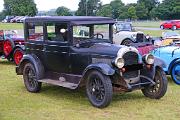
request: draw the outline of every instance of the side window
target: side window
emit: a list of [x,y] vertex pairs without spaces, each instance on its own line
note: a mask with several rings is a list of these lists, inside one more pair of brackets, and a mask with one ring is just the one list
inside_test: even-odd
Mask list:
[[60,41],[64,42],[67,41],[67,32],[68,32],[67,28],[67,24],[55,23],[48,23],[47,26],[47,37],[49,41]]
[[41,23],[28,23],[28,40],[37,41],[43,41],[43,24]]

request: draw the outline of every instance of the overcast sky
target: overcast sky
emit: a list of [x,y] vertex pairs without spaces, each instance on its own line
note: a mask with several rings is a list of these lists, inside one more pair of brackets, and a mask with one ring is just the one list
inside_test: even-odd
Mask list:
[[[48,10],[52,9],[56,8],[55,9],[60,6],[64,6],[72,10],[77,10],[78,8],[78,4],[80,0],[34,0],[37,5],[38,10],[42,11],[43,10]],[[123,2],[127,4],[128,3],[134,3],[138,0],[122,0]],[[4,10],[3,9],[3,1],[5,0],[0,0],[0,11]],[[111,0],[100,0],[104,3],[103,4],[111,3],[109,2],[113,0]]]

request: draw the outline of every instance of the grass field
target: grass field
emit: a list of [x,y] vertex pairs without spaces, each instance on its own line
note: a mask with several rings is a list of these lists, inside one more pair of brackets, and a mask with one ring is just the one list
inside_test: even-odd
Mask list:
[[0,30],[12,30],[17,29],[18,30],[23,29],[23,24],[21,23],[0,23]]
[[137,27],[146,27],[155,28],[159,28],[161,23],[164,21],[136,21],[131,23],[134,25],[132,26]]
[[41,93],[34,94],[27,92],[22,81],[22,77],[15,74],[15,68],[14,64],[8,62],[0,59],[0,120],[107,120],[143,120],[178,120],[180,117],[180,104],[179,100],[180,96],[180,86],[176,85],[170,80],[167,93],[163,98],[159,100],[155,100],[144,97],[140,91],[137,91],[125,94],[114,94],[112,104],[111,102],[110,106],[104,109],[99,109],[92,107],[87,98],[84,89],[73,91],[60,87],[47,85],[43,85]]

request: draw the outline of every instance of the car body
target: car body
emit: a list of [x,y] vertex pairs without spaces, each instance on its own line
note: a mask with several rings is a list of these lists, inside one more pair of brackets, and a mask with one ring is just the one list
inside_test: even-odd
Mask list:
[[[166,93],[167,85],[167,79],[163,72],[162,67],[164,66],[163,61],[150,55],[141,56],[136,48],[125,46],[112,44],[113,42],[113,28],[114,20],[110,18],[104,17],[70,16],[61,16],[55,17],[37,17],[27,18],[25,21],[25,41],[26,51],[20,63],[16,68],[16,73],[19,75],[23,75],[25,85],[27,90],[35,93],[40,91],[41,87],[41,83],[46,83],[72,89],[76,89],[82,86],[86,86],[86,92],[89,100],[93,106],[100,108],[108,106],[112,99],[113,91],[125,92],[129,92],[137,89],[141,89],[145,96],[156,99],[161,98]],[[156,89],[156,91],[152,92],[150,91]],[[157,87],[158,83],[161,87]],[[101,30],[103,26],[105,29]],[[82,31],[83,29],[86,33]]]
[[18,65],[23,56],[24,52],[24,38],[20,36],[17,36],[17,32],[14,30],[0,30],[0,57],[2,57],[8,59],[10,61],[14,61],[15,64]]
[[165,74],[171,75],[172,78],[176,84],[180,85],[180,62],[179,64],[180,58],[180,47],[177,45],[178,46],[174,45],[170,45],[168,46],[160,47],[153,50],[151,53],[152,54],[157,57],[161,58],[166,64],[167,65],[164,69],[164,71],[167,73]]
[[180,20],[171,20],[163,22],[160,26],[161,29],[170,29],[175,30],[180,28]]
[[137,42],[137,40],[139,41],[143,41],[145,37],[143,33],[144,32],[137,31],[139,32],[134,32],[132,27],[131,23],[127,22],[117,22],[114,26],[115,31],[114,38],[113,40],[115,44],[122,45],[128,45],[128,44]]

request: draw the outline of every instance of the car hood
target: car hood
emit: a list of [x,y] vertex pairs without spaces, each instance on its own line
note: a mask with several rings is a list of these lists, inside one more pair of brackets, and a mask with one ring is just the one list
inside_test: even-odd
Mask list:
[[137,32],[127,31],[121,31],[116,34],[118,35],[122,34],[126,34],[130,35],[131,33],[131,35],[139,33],[144,33],[140,31]]
[[179,50],[180,47],[176,46],[164,46],[166,47],[161,47],[154,50],[151,52],[154,53],[159,52],[161,54],[172,54],[173,51],[178,52],[180,53],[180,48]]
[[124,53],[128,52],[129,51],[133,51],[139,54],[137,49],[134,47],[130,47],[122,45],[118,45],[107,43],[97,43],[95,44],[89,48],[90,53],[93,54],[105,56],[108,55],[106,56],[111,56],[115,57],[119,56],[117,57],[122,57]]

